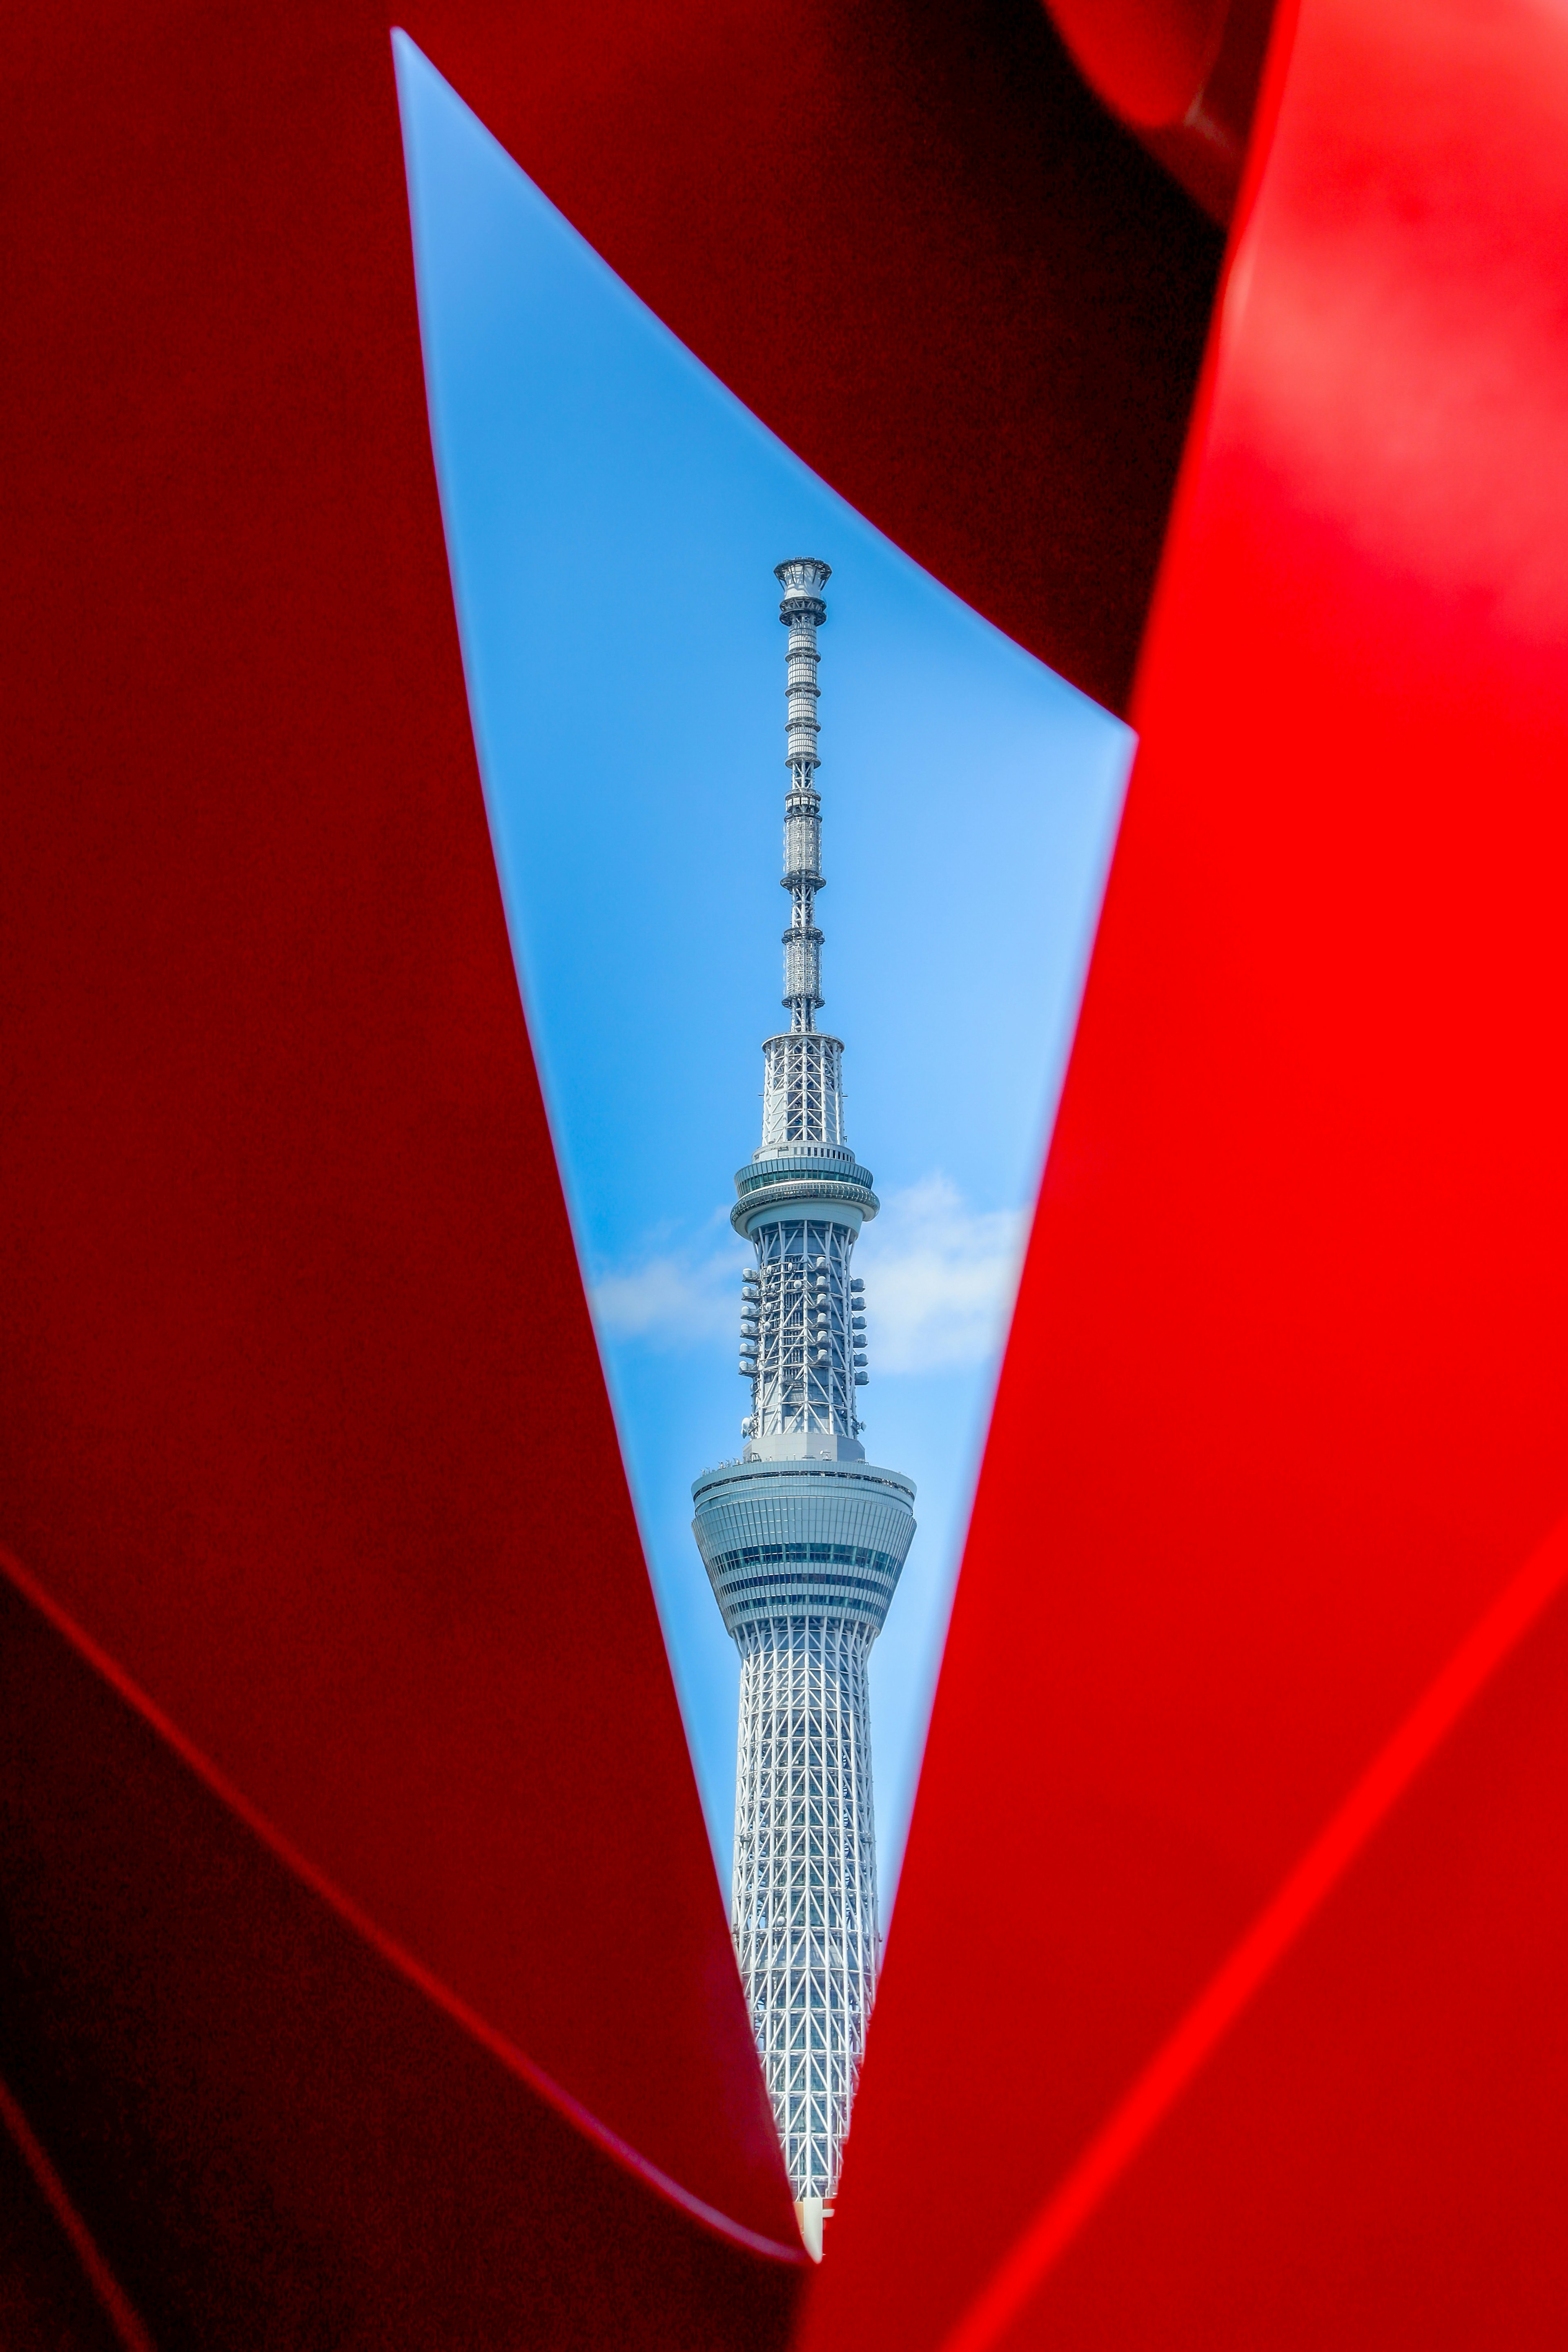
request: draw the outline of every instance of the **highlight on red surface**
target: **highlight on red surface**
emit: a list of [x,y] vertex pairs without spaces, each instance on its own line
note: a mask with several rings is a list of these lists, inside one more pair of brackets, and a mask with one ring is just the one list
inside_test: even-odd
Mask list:
[[[978,2352],[1009,2338],[1033,2296],[1112,2197],[1184,2096],[1218,2057],[1220,2069],[1239,2063],[1224,2045],[1229,2036],[1245,2045],[1248,2011],[1293,1963],[1298,1979],[1304,1970],[1296,1948],[1312,1940],[1320,1917],[1358,1866],[1415,1782],[1483,1699],[1498,1709],[1488,1685],[1509,1683],[1507,1672],[1546,1613],[1556,1608],[1568,1575],[1568,1526],[1560,1526],[1467,1637],[1281,1885],[1019,2239],[946,2340],[942,2352]],[[1307,2329],[1299,2310],[1274,2314],[1274,2324],[1319,2341],[1323,2322],[1343,2326],[1343,2314],[1322,2309]],[[1561,1961],[1566,1925],[1548,1896],[1546,1949]],[[1356,1955],[1368,1978],[1365,1995],[1379,1955]],[[1454,1860],[1453,1824],[1445,1822],[1448,1846],[1446,1878]],[[1247,2142],[1248,2162],[1257,2160],[1257,2127]],[[1396,1832],[1408,1843],[1413,1825],[1401,1821]],[[1341,2226],[1354,2233],[1358,2219],[1347,2214]],[[1301,2289],[1292,2281],[1289,2298],[1299,2305]],[[1354,1906],[1358,1890],[1352,1885],[1343,1908]],[[1563,1648],[1563,1628],[1558,1627],[1552,1646]],[[1451,1764],[1435,1779],[1455,1777]],[[1344,2103],[1348,2083],[1335,2085]]]
[[[1143,741],[990,1435],[832,2241],[808,2296],[549,1150],[485,834],[431,467],[386,19],[243,4],[203,17],[25,21],[4,91],[11,216],[7,864],[0,1384],[2,1919],[0,2317],[46,2342],[800,2346],[1557,2344],[1563,2312],[1564,1612],[1541,1604],[1225,2016],[1207,2012],[1434,1692],[1454,1692],[1568,1504],[1568,1122],[1564,1118],[1568,533],[1568,27],[1539,0],[1307,0],[1277,36],[1196,411],[1218,239],[1082,86],[1033,3],[761,17],[727,0],[658,16],[617,0],[568,13],[430,0],[408,30],[529,172],[680,335],[837,486],[985,613],[1110,702],[1133,701]],[[1077,16],[1067,35],[1146,138],[1214,50],[1210,16]],[[1033,2239],[1174,2046],[1192,2056],[1075,2234]],[[807,420],[775,361],[809,235],[828,395]],[[545,1314],[558,1335],[549,1392],[518,1335]]]
[[1083,74],[1105,102],[1216,221],[1229,222],[1239,190],[1276,0],[1043,0]]
[[[1250,194],[1228,274],[1134,708],[1141,741],[982,1472],[848,2162],[836,2242],[803,2340],[938,2346],[967,2312],[1433,1678],[1565,1509],[1568,1121],[1554,1070],[1568,1015],[1559,912],[1568,847],[1559,776],[1568,711],[1559,646],[1568,629],[1568,340],[1542,272],[1568,217],[1568,49],[1560,20],[1536,9],[1306,4],[1276,53]],[[1513,1975],[1527,2015],[1561,1946],[1561,1891],[1513,1889],[1493,1915],[1468,1892],[1555,1818],[1560,1778],[1522,1721],[1509,1803],[1483,1801],[1514,1736],[1505,1709],[1457,1881],[1432,1841],[1384,1845],[1343,1898],[1372,1928],[1316,2012],[1319,2044],[1345,2052],[1332,2100],[1303,2056],[1250,2078],[1244,2116],[1195,2083],[1116,2205],[1146,2221],[1145,2178],[1168,2200],[1157,2237],[1105,2215],[1103,2263],[1084,2239],[1017,2322],[1019,2342],[1203,2341],[1228,2329],[1268,2343],[1550,2342],[1563,2308],[1557,2248],[1543,2215],[1564,2174],[1531,2067],[1559,2086],[1557,2048],[1500,2049],[1493,2005]],[[1403,1983],[1410,1999],[1396,2067],[1379,2062],[1361,2007],[1385,2025]],[[1504,2263],[1497,2212],[1465,2201],[1490,2164],[1517,2238]],[[1227,2198],[1278,2271],[1268,2295]],[[1178,2144],[1200,2203],[1176,2189]]]

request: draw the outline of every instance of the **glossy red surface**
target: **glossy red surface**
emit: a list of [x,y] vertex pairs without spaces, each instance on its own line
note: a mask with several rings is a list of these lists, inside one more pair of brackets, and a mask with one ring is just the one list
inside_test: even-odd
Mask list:
[[685,2190],[799,2261],[798,2240],[616,1442],[527,1040],[475,764],[429,446],[391,41],[373,11],[243,8],[39,17],[7,68],[10,208],[6,685],[4,1215],[0,1222],[0,1539],[292,1848],[466,2008]]
[[[475,776],[423,417],[395,101],[384,16],[345,5],[36,16],[10,56],[1,1607],[10,1742],[0,1780],[8,2019],[3,2069],[65,2192],[156,2341],[778,2342],[800,2270],[747,2247],[791,2225],[542,1119]],[[838,2216],[799,2347],[1556,2342],[1565,1671],[1560,1604],[1544,1607],[1235,2004],[1216,1996],[1309,1853],[1568,1505],[1568,30],[1545,0],[1302,0],[1270,78],[1136,691],[1142,744],[979,1490]],[[1186,413],[1214,241],[1123,135],[1102,121],[1031,8],[795,20],[793,42],[740,10],[570,16],[438,5],[407,21],[546,190],[719,373],[918,556],[1082,682],[1121,693],[1140,629]],[[792,215],[776,202],[788,137],[811,180],[823,372],[806,409],[769,377],[780,306],[797,282]],[[18,2187],[0,2234],[8,2305],[92,2340],[57,2226]],[[1196,2016],[1222,2020],[1072,2231],[1051,2234],[1063,2186]]]
[[[341,6],[52,10],[16,28],[4,90],[9,204],[6,701],[5,1214],[0,1233],[0,1534],[41,1586],[327,1891],[657,2171],[797,2265],[800,2253],[582,1297],[518,1003],[475,769],[428,446],[387,18]],[[1212,283],[1217,241],[1085,94],[1029,0],[955,35],[944,18],[802,30],[784,84],[770,28],[732,7],[689,13],[432,10],[415,24],[476,106],[740,388],[774,373],[778,318],[800,272],[795,215],[776,200],[781,149],[821,183],[818,420],[841,481],[1109,693],[1124,688],[1167,505]],[[40,2138],[75,2195],[78,2127],[34,2080]],[[1030,317],[1054,314],[1050,362]]]
[[[841,2203],[808,2344],[940,2345],[1449,1652],[1568,1504],[1568,1128],[1563,1094],[1568,586],[1568,324],[1553,276],[1568,215],[1568,28],[1539,7],[1304,0],[1223,301],[1135,703],[1143,739],[986,1457]],[[1557,2259],[1542,2252],[1535,2202],[1563,2173],[1524,2049],[1489,2013],[1512,1974],[1528,2006],[1561,1949],[1561,1885],[1478,1909],[1488,1872],[1554,1835],[1563,1768],[1523,1717],[1468,1816],[1475,1850],[1443,1878],[1437,1833],[1406,1845],[1404,1915],[1376,1853],[1322,1936],[1362,1953],[1368,1984],[1312,2012],[1333,2071],[1302,2110],[1306,2007],[1291,2008],[1295,2070],[1248,2074],[1244,2110],[1200,2089],[1173,2119],[1193,2186],[1147,2247],[1120,2205],[1088,2248],[1020,2322],[1019,2343],[1300,2342],[1332,2310],[1336,2342],[1544,2342],[1562,2323]],[[1529,2285],[1499,2258],[1499,2229],[1466,2203],[1487,2150],[1517,2179]],[[1179,2213],[1257,2212],[1253,2133],[1267,2146],[1270,2219],[1253,2247],[1228,2223],[1164,2272]],[[1350,2228],[1367,2150],[1398,2139],[1397,2178]],[[1256,2282],[1273,2258],[1313,2284],[1289,2326]],[[1467,2017],[1463,1969],[1429,1946],[1444,1906],[1474,1968],[1478,2014]],[[1437,2133],[1416,2095],[1422,2057],[1435,2077],[1457,2104]],[[1414,2004],[1398,2060],[1378,2054],[1402,1979]],[[1138,2173],[1174,2185],[1179,2166],[1158,2137]],[[1459,2265],[1468,2282],[1446,2319],[1432,2284]],[[1378,2237],[1376,2294],[1355,2303],[1370,2236]],[[1378,2106],[1392,2066],[1404,2084],[1395,2123]],[[1346,2146],[1339,2204],[1328,2196],[1337,2130]]]
[[14,1573],[0,1580],[0,1628],[10,1697],[0,1733],[5,1842],[5,1936],[0,1945],[0,2068],[25,2114],[41,2118],[69,2172],[70,2200],[115,2288],[124,2352],[182,2344],[364,2347],[428,2345],[490,2352],[518,2345],[784,2346],[798,2272],[683,2203],[540,2078],[535,2067],[256,1825],[242,1795],[183,1752],[183,1743],[30,1595]]
[[1274,9],[1274,0],[1043,0],[1082,70],[1103,100],[1216,220],[1228,224],[1239,190]]
[[1232,0],[1051,0],[1051,11],[1082,70],[1100,93],[1129,122],[1149,129],[1180,120],[1202,88],[1220,44]]
[[[511,0],[415,0],[397,20],[570,220],[698,355],[834,488],[965,598],[1103,703],[1125,706],[1207,325],[1221,242],[1216,229],[1099,106],[1079,78],[1037,0],[800,1],[785,24],[746,0],[686,0],[674,11],[632,0],[520,12]],[[810,368],[779,364],[793,318],[810,319]]]
[[[1188,2072],[1176,2036],[1180,2087],[1148,2134],[1118,2150],[1075,2201],[1043,2210],[1019,2246],[1022,2262],[974,2305],[946,2352],[1001,2343],[1258,2343],[1281,2347],[1559,2343],[1568,2286],[1559,2193],[1568,2161],[1568,2054],[1558,2020],[1568,1936],[1558,1862],[1568,1821],[1560,1716],[1568,1654],[1568,1529],[1560,1528],[1434,1687],[1368,1775],[1216,1983],[1239,1992]],[[1494,1653],[1473,1684],[1474,1650]]]

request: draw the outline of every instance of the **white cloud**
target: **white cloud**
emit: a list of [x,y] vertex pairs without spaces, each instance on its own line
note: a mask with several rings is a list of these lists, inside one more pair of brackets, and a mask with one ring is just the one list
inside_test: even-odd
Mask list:
[[740,1258],[733,1246],[704,1255],[695,1246],[652,1255],[634,1265],[608,1274],[591,1286],[591,1297],[595,1317],[605,1335],[616,1339],[639,1339],[667,1349],[735,1338],[738,1321]]
[[[866,1276],[873,1371],[893,1373],[956,1369],[982,1363],[1000,1349],[1011,1309],[1028,1225],[1027,1211],[973,1212],[951,1181],[938,1171],[888,1197],[857,1247],[855,1267]],[[597,1280],[591,1292],[594,1314],[605,1337],[673,1351],[733,1340],[737,1328],[740,1271],[751,1260],[730,1245],[712,1248],[711,1228],[698,1242],[656,1251]]]
[[951,1181],[938,1171],[889,1197],[856,1250],[856,1268],[866,1276],[872,1370],[893,1373],[951,1369],[981,1363],[1000,1349],[1010,1314],[1030,1222],[1027,1210],[974,1213]]

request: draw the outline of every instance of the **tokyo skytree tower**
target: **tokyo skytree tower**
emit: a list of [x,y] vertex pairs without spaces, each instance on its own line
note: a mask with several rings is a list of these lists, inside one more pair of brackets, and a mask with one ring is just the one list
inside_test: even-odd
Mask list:
[[735,1946],[806,2242],[820,2256],[824,2200],[834,2195],[873,1990],[879,1938],[867,1669],[915,1532],[912,1480],[867,1463],[856,1403],[867,1379],[863,1283],[850,1271],[856,1236],[879,1202],[845,1136],[841,1041],[819,1030],[821,934],[813,909],[821,887],[816,651],[829,565],[806,557],[778,565],[788,643],[787,789],[782,883],[791,901],[783,943],[788,1030],[765,1040],[762,1144],[737,1175],[732,1223],[756,1254],[742,1281],[740,1370],[751,1388],[742,1457],[695,1481],[694,1532],[726,1624],[742,1657],[732,1912]]

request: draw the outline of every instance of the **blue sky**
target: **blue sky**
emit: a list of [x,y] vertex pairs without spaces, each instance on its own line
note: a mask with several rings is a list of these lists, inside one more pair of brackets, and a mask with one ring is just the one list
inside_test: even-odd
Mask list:
[[395,36],[433,432],[480,765],[519,978],[701,1793],[727,1895],[738,1670],[690,1535],[692,1478],[737,1451],[748,1393],[736,1369],[739,1276],[750,1255],[727,1226],[733,1173],[759,1141],[762,1038],[779,1025],[784,641],[771,566],[788,553],[816,553],[833,565],[821,650],[824,1026],[844,1038],[849,1133],[884,1203],[855,1255],[868,1287],[872,1384],[862,1392],[869,1456],[915,1478],[918,1534],[871,1673],[879,1843],[885,1905],[895,1880],[1024,1225],[1058,1096],[1134,740],[1127,730],[977,617],[845,505],[697,363],[581,240],[402,35]]

